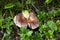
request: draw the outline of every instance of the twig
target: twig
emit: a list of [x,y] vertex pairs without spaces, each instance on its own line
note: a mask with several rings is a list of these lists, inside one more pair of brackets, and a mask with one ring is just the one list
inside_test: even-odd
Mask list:
[[32,2],[32,5],[35,9],[37,13],[39,11]]

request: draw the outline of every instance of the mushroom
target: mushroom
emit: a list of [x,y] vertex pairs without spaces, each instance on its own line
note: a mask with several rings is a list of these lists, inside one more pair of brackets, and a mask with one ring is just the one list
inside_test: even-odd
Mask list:
[[39,21],[33,12],[30,12],[30,13],[26,10],[24,11],[21,12],[23,13],[20,13],[14,17],[14,23],[17,25],[15,26],[22,27],[28,28],[27,27],[28,24],[29,28],[34,29],[36,29],[38,26]]

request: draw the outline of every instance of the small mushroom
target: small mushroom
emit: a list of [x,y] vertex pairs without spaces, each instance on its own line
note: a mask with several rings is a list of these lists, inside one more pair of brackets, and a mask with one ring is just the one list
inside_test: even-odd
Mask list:
[[36,29],[38,26],[39,21],[33,12],[30,12],[30,13],[26,10],[24,11],[21,13],[20,13],[14,17],[14,23],[17,25],[15,26],[22,27],[28,28],[27,27],[28,24],[29,28],[34,29]]

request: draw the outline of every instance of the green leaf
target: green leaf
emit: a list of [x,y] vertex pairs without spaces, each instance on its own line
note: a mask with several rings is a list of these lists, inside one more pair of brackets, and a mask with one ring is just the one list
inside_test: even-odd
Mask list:
[[16,2],[15,5],[16,9],[20,10],[18,9],[22,8],[21,4],[22,5],[20,2]]
[[58,25],[60,25],[60,20],[57,20],[56,23]]
[[5,5],[4,9],[6,9],[13,8],[15,5],[13,3],[9,3]]
[[23,34],[27,34],[25,33],[29,31],[28,30],[22,26],[20,29],[21,30],[20,33]]
[[35,1],[33,0],[27,0],[26,3],[27,4],[35,4]]
[[52,0],[45,0],[45,4],[48,4],[52,2]]
[[59,33],[60,31],[60,25],[57,30],[58,30]]
[[30,30],[27,34],[27,36],[31,36],[33,32],[31,31]]
[[56,24],[52,21],[48,21],[47,24],[51,29],[52,30],[57,30],[57,28]]
[[41,21],[41,19],[45,19],[46,17],[46,12],[41,11],[40,13],[39,11],[37,16],[39,20],[40,19]]
[[31,4],[31,0],[27,0],[26,3],[27,4]]
[[2,23],[4,19],[2,17],[0,20],[0,27],[2,27]]
[[2,10],[0,10],[0,19],[2,16]]
[[54,34],[52,33],[55,31],[49,30],[48,32],[50,36]]

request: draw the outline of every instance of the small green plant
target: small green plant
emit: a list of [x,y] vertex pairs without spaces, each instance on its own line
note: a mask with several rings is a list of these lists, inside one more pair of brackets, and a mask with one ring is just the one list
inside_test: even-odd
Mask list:
[[[0,37],[1,39],[0,40],[11,40],[11,37],[13,40],[18,40],[18,38],[20,38],[20,40],[58,40],[60,38],[59,36],[60,36],[60,0],[44,0],[42,1],[42,0],[38,0],[38,1],[37,0],[0,0]],[[34,30],[31,30],[31,29],[19,28],[16,26],[13,21],[15,15],[17,15],[17,14],[22,12],[22,10],[29,10],[29,11],[33,11],[36,15],[39,21],[39,26],[38,26],[39,27],[37,31]],[[1,31],[3,35],[3,37],[1,37]],[[20,37],[17,37],[18,34]],[[40,11],[36,11],[36,9]],[[12,37],[13,35],[14,37]],[[13,25],[13,27],[12,26]],[[13,28],[13,27],[15,27]],[[14,28],[16,28],[14,29]],[[17,31],[17,32],[16,32]]]

